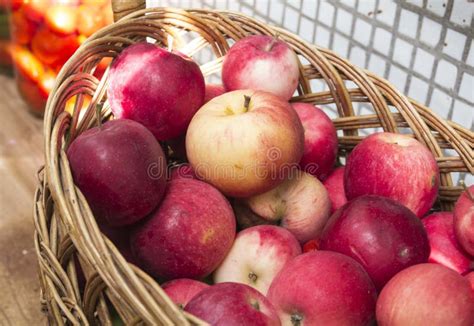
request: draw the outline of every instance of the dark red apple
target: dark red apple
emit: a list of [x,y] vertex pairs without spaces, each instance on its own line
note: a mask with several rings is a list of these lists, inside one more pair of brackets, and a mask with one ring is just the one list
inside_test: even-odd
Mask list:
[[408,209],[394,200],[377,196],[363,196],[349,202],[334,213],[327,224],[320,239],[320,249],[339,252],[353,258],[363,266],[379,290],[398,272],[412,265],[427,262],[430,251],[429,243],[426,232],[420,220]]
[[344,185],[344,175],[345,167],[339,167],[332,172],[323,183],[327,190],[331,204],[331,213],[332,213],[347,203],[347,199],[345,194]]
[[243,284],[228,282],[223,282],[212,286],[202,291],[193,298],[185,307],[185,311],[190,313],[209,323],[212,326],[241,326],[245,325],[260,326],[279,326],[280,322],[276,313],[273,307],[267,298],[251,287]]
[[356,146],[349,156],[346,164],[344,181],[346,197],[350,200],[363,195],[377,195],[394,199],[410,209],[420,218],[426,214],[432,206],[436,199],[439,186],[439,172],[436,161],[433,155],[425,146],[415,139],[406,135],[384,132],[380,132],[369,136]]
[[192,167],[187,163],[182,163],[184,164],[177,165],[170,168],[169,173],[169,179],[171,180],[179,178],[183,178],[198,179]]
[[178,178],[170,181],[164,200],[158,209],[153,215],[142,224],[138,226],[131,238],[132,249],[141,267],[152,275],[164,279],[187,278],[198,279],[209,275],[222,261],[230,249],[235,238],[236,226],[235,218],[231,207],[227,200],[217,189],[206,183],[193,179]]
[[436,212],[422,219],[422,222],[427,232],[431,250],[429,260],[429,262],[441,264],[462,274],[474,268],[474,261],[464,253],[457,242],[454,231],[454,220],[452,212]]
[[474,297],[468,280],[449,268],[436,264],[419,264],[406,269],[394,276],[383,289],[378,299],[376,312],[378,325],[382,326],[431,325],[470,326],[474,325]]
[[248,89],[264,91],[274,94],[286,101],[292,97],[297,87],[299,79],[299,68],[297,56],[291,48],[285,42],[274,37],[263,35],[254,35],[243,38],[234,44],[224,58],[222,70],[222,77],[223,83],[227,91]]
[[319,108],[307,103],[293,103],[292,105],[301,120],[304,130],[305,141],[304,148],[304,153],[300,163],[301,169],[317,177],[321,180],[325,180],[333,169],[336,161],[338,147],[338,143],[336,130],[330,118]]
[[166,185],[166,175],[167,163],[160,145],[149,131],[139,123],[129,120],[112,120],[99,127],[92,128],[79,135],[71,144],[67,150],[67,154],[75,183],[83,193],[95,215],[100,220],[105,220],[109,225],[116,226],[128,225],[137,222],[155,209],[162,199]]
[[204,103],[206,103],[208,102],[212,99],[221,95],[225,93],[225,89],[223,85],[217,84],[206,84],[205,87],[205,96]]
[[474,185],[472,185],[463,192],[456,203],[454,210],[454,219],[455,233],[457,237],[458,241],[464,250],[469,254],[474,257]]
[[112,111],[116,118],[122,118],[134,120],[141,123],[149,129],[158,140],[167,140],[182,135],[185,131],[194,114],[204,102],[205,88],[204,78],[198,65],[188,57],[168,51],[153,44],[142,42],[127,47],[112,63],[109,75],[108,98]]
[[169,281],[161,285],[162,288],[174,303],[178,305],[183,310],[187,303],[199,293],[203,290],[209,287],[209,285],[205,283],[198,281],[190,279],[181,278]]
[[358,263],[351,258],[334,252],[324,251],[315,251],[300,255],[289,262],[285,266],[274,279],[269,290],[267,297],[274,306],[283,325],[370,325],[375,321],[376,290],[368,275]]

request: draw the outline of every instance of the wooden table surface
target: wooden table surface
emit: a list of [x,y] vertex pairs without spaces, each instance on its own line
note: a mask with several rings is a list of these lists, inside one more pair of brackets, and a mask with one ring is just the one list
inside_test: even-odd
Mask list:
[[40,310],[39,297],[40,292],[37,271],[37,264],[33,241],[33,232],[34,228],[32,215],[33,197],[36,184],[36,171],[43,161],[42,121],[29,113],[25,104],[21,99],[18,93],[14,81],[10,78],[0,75],[0,294],[0,325],[42,325],[46,323],[46,319]]

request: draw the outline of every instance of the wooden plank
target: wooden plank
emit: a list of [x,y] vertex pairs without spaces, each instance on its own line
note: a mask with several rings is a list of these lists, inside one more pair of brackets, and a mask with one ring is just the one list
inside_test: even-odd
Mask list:
[[0,290],[0,325],[31,325],[46,324],[46,319],[40,310],[39,296],[40,292],[37,271],[37,264],[33,241],[33,232],[34,228],[32,214],[33,196],[36,184],[36,171],[43,161],[42,121],[29,113],[25,103],[21,100],[13,80],[4,76],[0,76]]

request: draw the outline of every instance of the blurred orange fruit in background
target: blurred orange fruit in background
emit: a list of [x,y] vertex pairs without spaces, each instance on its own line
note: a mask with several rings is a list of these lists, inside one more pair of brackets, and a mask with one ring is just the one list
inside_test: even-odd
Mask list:
[[[0,58],[4,57],[2,53],[11,54],[14,67],[17,71],[17,77],[18,88],[35,113],[40,113],[46,102],[47,96],[53,87],[56,76],[62,66],[85,40],[99,29],[113,22],[113,15],[110,0],[0,0],[0,6],[5,1],[9,1],[11,10],[10,27],[13,45],[8,47],[8,51],[0,51]],[[100,78],[111,61],[111,58],[104,58],[97,66],[93,76]]]

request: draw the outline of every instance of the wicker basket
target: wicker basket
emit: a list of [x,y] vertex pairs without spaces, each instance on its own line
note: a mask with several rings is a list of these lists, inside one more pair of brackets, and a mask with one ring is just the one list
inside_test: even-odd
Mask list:
[[[132,12],[114,24],[99,31],[86,41],[62,69],[47,105],[44,126],[46,166],[38,174],[40,184],[35,196],[34,217],[36,229],[35,242],[39,263],[43,308],[51,324],[100,324],[111,325],[117,313],[126,324],[142,323],[172,325],[204,324],[194,317],[180,311],[152,278],[133,265],[127,263],[112,243],[101,234],[85,198],[74,185],[65,151],[69,143],[79,134],[96,123],[96,107],[101,108],[102,119],[110,117],[106,96],[107,72],[99,81],[92,73],[102,57],[114,57],[127,46],[148,36],[166,46],[170,34],[178,46],[184,43],[183,31],[188,31],[186,44],[189,53],[193,54],[206,47],[211,48],[216,58],[201,67],[205,76],[219,71],[223,57],[229,49],[229,40],[238,40],[250,34],[263,34],[272,35],[276,33],[294,49],[301,61],[298,94],[291,100],[319,104],[335,104],[339,117],[333,121],[337,129],[341,131],[339,156],[343,157],[364,138],[359,133],[361,129],[382,127],[384,131],[410,133],[429,148],[436,157],[441,173],[441,185],[436,207],[450,211],[462,188],[454,186],[451,177],[452,172],[474,172],[473,153],[474,133],[452,122],[443,120],[427,108],[404,96],[387,81],[359,68],[328,50],[309,44],[284,30],[270,26],[238,13],[206,10],[184,10],[161,8],[133,11],[145,4],[121,0],[114,3],[116,17]],[[353,102],[365,102],[371,104],[375,115],[355,115]],[[328,87],[330,91],[313,93],[310,84],[313,79],[321,79]],[[72,116],[64,111],[66,100],[76,96],[76,105]],[[93,96],[84,117],[78,119],[84,96]],[[85,286],[80,288],[78,268],[78,261],[86,279]],[[445,156],[446,149],[454,149],[455,156]]]

